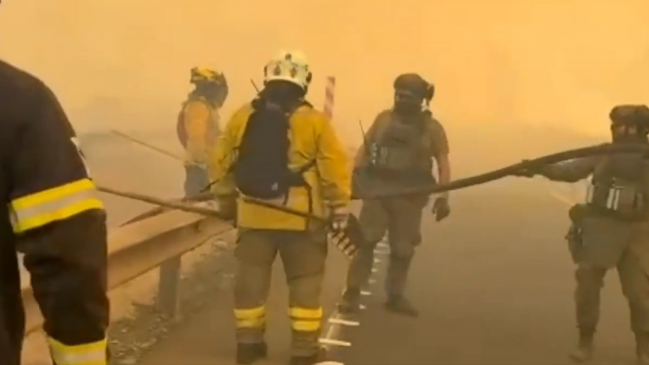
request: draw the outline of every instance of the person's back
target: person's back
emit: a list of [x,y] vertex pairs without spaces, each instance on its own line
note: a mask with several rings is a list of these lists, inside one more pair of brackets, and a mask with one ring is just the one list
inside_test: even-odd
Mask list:
[[[224,183],[231,172],[238,192],[242,195],[237,204],[239,233],[236,251],[239,267],[235,288],[235,315],[237,323],[237,364],[250,364],[266,356],[267,351],[264,339],[265,319],[265,305],[273,262],[278,253],[282,257],[289,289],[289,311],[292,323],[293,343],[291,365],[310,365],[324,360],[327,354],[319,347],[318,340],[321,330],[323,310],[320,301],[320,293],[327,255],[326,226],[321,222],[309,221],[305,218],[248,202],[245,198],[254,198],[297,210],[322,216],[328,212],[332,213],[332,229],[339,232],[344,228],[349,216],[350,184],[351,177],[348,158],[326,116],[303,100],[312,76],[305,58],[300,52],[282,52],[265,67],[265,86],[256,99],[240,108],[229,121],[209,163],[212,178]],[[221,189],[221,182],[215,185],[220,206],[232,206],[232,198],[235,192]]]
[[0,109],[0,162],[4,168],[0,179],[0,193],[8,209],[0,211],[0,361],[4,365],[19,365],[25,325],[20,286],[20,272],[16,251],[24,253],[24,265],[30,272],[32,289],[44,316],[43,328],[47,334],[52,357],[57,365],[87,364],[89,360],[98,365],[107,365],[106,332],[108,321],[108,300],[106,296],[106,269],[107,233],[102,202],[96,198],[93,182],[89,178],[84,164],[74,140],[74,131],[52,92],[38,79],[0,60],[0,98],[4,106]]

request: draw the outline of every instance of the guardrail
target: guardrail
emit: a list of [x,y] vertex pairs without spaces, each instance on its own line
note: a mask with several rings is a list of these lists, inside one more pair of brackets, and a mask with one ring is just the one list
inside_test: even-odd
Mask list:
[[[164,313],[175,319],[179,313],[178,298],[178,289],[180,278],[181,255],[201,245],[214,236],[225,233],[233,228],[229,223],[218,219],[179,211],[172,211],[109,231],[108,283],[109,291],[143,274],[159,267],[158,304]],[[31,287],[27,285],[22,288],[22,292],[26,316],[26,334],[37,331],[43,323],[43,319]]]

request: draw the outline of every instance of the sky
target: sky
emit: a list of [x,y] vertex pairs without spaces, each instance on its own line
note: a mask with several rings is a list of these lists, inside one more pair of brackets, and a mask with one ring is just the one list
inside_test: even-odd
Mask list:
[[271,0],[89,0],[3,0],[0,6],[0,57],[40,77],[56,92],[78,130],[90,130],[110,127],[151,129],[172,127],[181,102],[189,89],[189,69],[196,65],[213,65],[227,73],[232,92],[223,113],[225,117],[255,95],[249,79],[261,83],[263,66],[275,52],[284,49],[301,49],[309,57],[314,77],[308,98],[318,106],[322,105],[325,76],[334,75],[337,79],[334,123],[346,140],[360,140],[359,117],[367,127],[377,113],[391,105],[393,79],[401,72],[418,72],[436,85],[437,91],[432,110],[457,138],[496,126],[506,128],[522,125],[562,129],[606,137],[608,112],[615,103],[649,102],[649,3],[645,0],[488,0],[403,0],[399,1],[367,0]]

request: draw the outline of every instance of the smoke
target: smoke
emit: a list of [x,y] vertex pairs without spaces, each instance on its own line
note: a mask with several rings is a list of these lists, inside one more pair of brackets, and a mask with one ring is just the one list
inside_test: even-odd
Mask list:
[[607,113],[616,102],[646,102],[649,97],[649,26],[643,17],[649,13],[649,3],[643,0],[598,1],[574,0],[536,2],[513,0],[472,1],[410,0],[387,2],[365,0],[277,1],[229,0],[106,0],[78,1],[6,0],[0,8],[0,54],[4,59],[41,77],[56,91],[78,129],[105,128],[109,126],[149,129],[169,128],[186,93],[189,69],[196,64],[214,64],[225,72],[233,88],[224,115],[255,95],[248,78],[260,81],[263,65],[273,53],[281,49],[301,48],[311,59],[314,78],[309,97],[317,105],[322,105],[325,76],[337,75],[335,123],[348,143],[360,141],[357,116],[368,126],[377,112],[390,106],[392,80],[401,72],[419,72],[438,86],[433,108],[454,139],[466,139],[494,128],[506,129],[524,124],[602,136],[606,133]]

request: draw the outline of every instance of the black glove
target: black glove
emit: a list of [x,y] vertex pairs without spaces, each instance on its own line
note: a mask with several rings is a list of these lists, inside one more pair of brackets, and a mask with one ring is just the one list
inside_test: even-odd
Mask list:
[[440,197],[435,200],[432,210],[432,213],[436,215],[436,221],[439,222],[446,218],[450,215],[451,211],[450,206],[448,202],[448,198],[444,197]]
[[[526,177],[530,178],[533,177],[539,173],[533,169],[527,168],[523,168],[511,174],[514,176],[521,177]],[[529,160],[524,160],[521,162],[525,163]]]
[[227,220],[232,220],[235,227],[237,227],[237,206],[236,197],[232,197],[228,196],[229,197],[216,197],[216,209],[221,215],[222,219]]
[[334,229],[330,226],[327,234],[330,241],[343,253],[349,258],[353,258],[361,246],[366,245],[360,223],[354,215],[348,214],[346,221],[344,230]]

